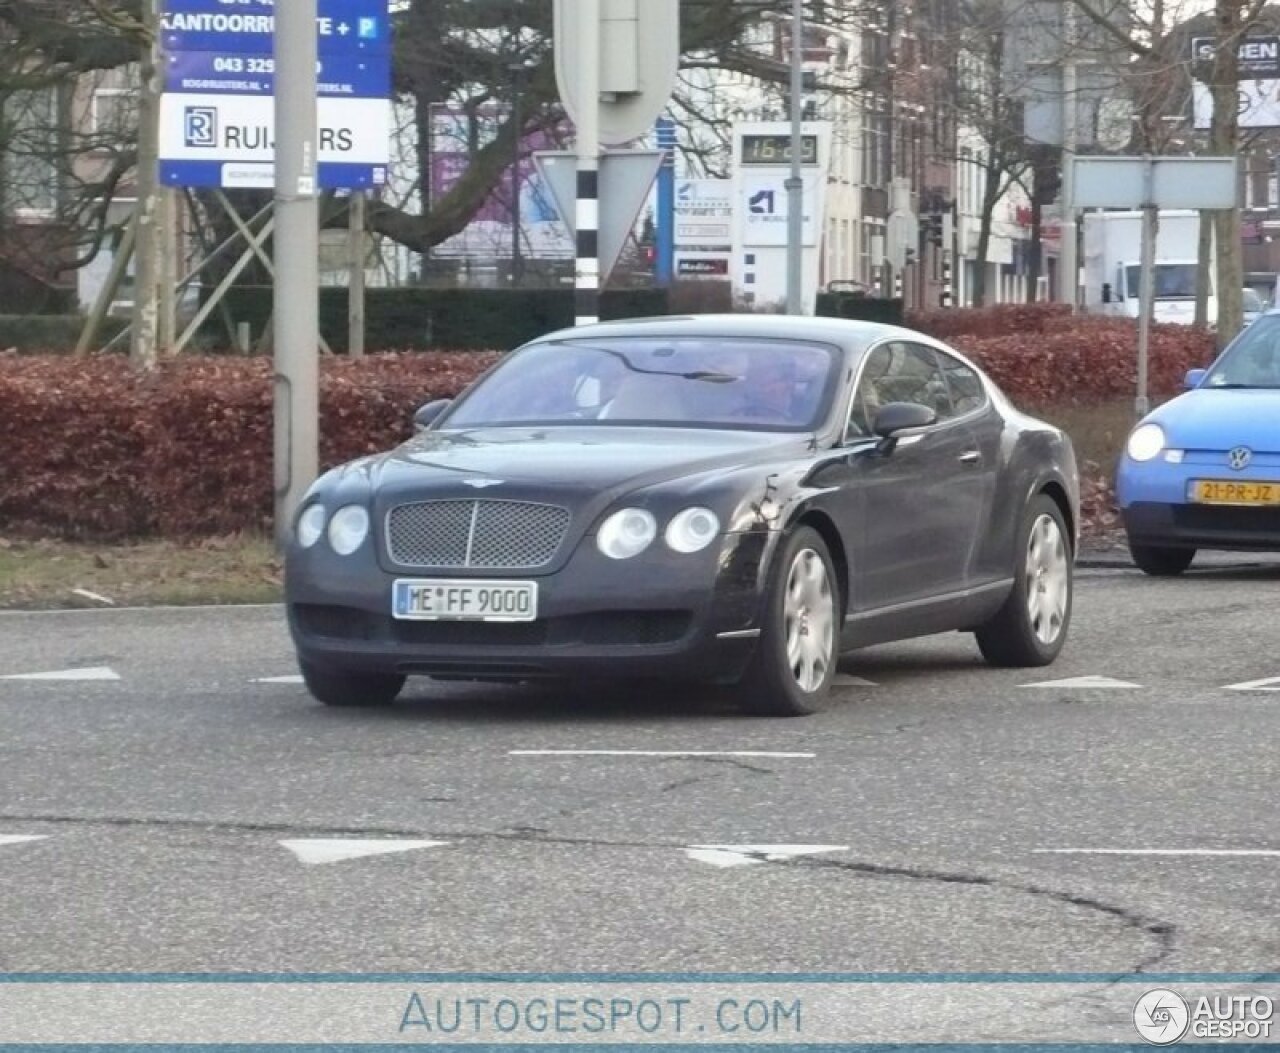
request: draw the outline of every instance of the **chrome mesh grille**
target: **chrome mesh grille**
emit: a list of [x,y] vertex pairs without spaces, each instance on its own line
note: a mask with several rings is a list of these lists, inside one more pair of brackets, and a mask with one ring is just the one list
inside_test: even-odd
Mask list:
[[485,500],[450,500],[401,505],[392,509],[387,520],[387,549],[392,562],[404,567],[504,570],[535,569],[551,563],[569,528],[570,512],[562,507],[526,502]]

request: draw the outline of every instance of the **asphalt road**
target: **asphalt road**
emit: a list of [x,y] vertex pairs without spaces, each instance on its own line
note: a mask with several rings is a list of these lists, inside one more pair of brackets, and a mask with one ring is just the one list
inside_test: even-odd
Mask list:
[[[1166,583],[1121,567],[1081,569],[1071,644],[1056,667],[1036,672],[987,670],[969,638],[957,635],[877,648],[853,656],[839,706],[802,720],[746,719],[695,695],[562,697],[537,690],[413,684],[389,712],[337,712],[315,705],[297,683],[261,681],[296,673],[279,608],[0,614],[0,706],[0,971],[835,971],[988,972],[1275,971],[1280,963],[1280,838],[1273,814],[1280,774],[1280,691],[1231,688],[1280,676],[1280,561],[1252,567],[1221,565]],[[1127,685],[1027,685],[1078,677],[1106,677]],[[72,669],[100,680],[11,679]]]

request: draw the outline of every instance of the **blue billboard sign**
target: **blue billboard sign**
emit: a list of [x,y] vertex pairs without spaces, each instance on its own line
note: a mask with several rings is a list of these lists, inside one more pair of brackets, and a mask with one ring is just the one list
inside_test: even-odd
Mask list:
[[[161,17],[165,67],[165,91],[161,107],[161,182],[170,186],[268,189],[274,185],[275,0],[165,0]],[[388,0],[318,0],[318,103],[317,182],[320,189],[377,189],[386,185],[392,133],[391,82],[391,24]]]
[[[167,0],[161,19],[162,43],[167,52],[209,52],[227,54],[272,54],[274,47],[274,2],[267,0]],[[388,52],[391,46],[391,29],[386,0],[320,0],[317,27],[319,52],[323,55],[342,55]]]
[[[165,56],[165,92],[274,95],[274,56],[206,52],[178,52]],[[322,97],[389,98],[391,86],[391,57],[385,53],[341,58],[322,56],[318,69],[318,93]]]

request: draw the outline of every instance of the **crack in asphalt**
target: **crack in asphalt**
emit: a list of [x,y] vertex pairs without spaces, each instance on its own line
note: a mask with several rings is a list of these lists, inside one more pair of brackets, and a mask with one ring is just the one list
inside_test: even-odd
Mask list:
[[[44,814],[0,814],[0,821],[114,827],[153,827],[211,832],[268,833],[396,837],[478,843],[488,841],[624,849],[687,849],[689,845],[674,841],[618,841],[557,835],[542,827],[522,825],[496,831],[478,832],[429,832],[418,829],[375,826],[298,825],[285,823],[208,821],[120,816],[59,816]],[[1155,941],[1157,947],[1128,971],[1118,971],[1116,975],[1136,975],[1152,971],[1172,954],[1176,946],[1176,925],[1094,897],[978,873],[812,857],[766,860],[772,867],[831,871],[869,877],[991,889],[1040,898],[1105,915]]]

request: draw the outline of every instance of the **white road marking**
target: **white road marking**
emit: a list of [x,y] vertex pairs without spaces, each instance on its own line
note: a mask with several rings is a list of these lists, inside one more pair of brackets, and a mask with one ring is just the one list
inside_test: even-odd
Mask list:
[[694,845],[684,849],[686,856],[692,860],[723,868],[746,866],[769,862],[778,862],[809,855],[849,850],[849,845],[738,845],[722,844],[718,845]]
[[867,679],[849,675],[841,674],[834,677],[832,681],[832,687],[876,687],[880,685]]
[[1243,692],[1280,692],[1280,676],[1226,686],[1224,690]]
[[1,680],[46,681],[118,681],[122,678],[110,667],[91,667],[87,668],[0,676]]
[[1142,685],[1126,681],[1103,676],[1096,676],[1092,675],[1020,685],[1025,688],[1053,688],[1107,690],[1122,689],[1141,689]]
[[809,752],[731,751],[665,751],[643,750],[575,749],[552,749],[540,750],[508,750],[508,756],[535,757],[634,757],[657,758],[703,758],[812,759],[817,755]]
[[80,588],[74,588],[69,590],[74,594],[86,599],[109,606],[115,606],[115,601],[101,594]]
[[27,843],[41,840],[48,839],[49,835],[4,835],[0,834],[0,846],[23,843]]
[[289,685],[300,685],[304,683],[303,676],[295,674],[285,676],[262,678],[257,678],[250,681],[252,683]]
[[317,865],[446,845],[449,842],[426,840],[360,839],[300,839],[279,841],[280,845],[292,852],[305,865]]
[[1137,856],[1176,857],[1280,857],[1280,850],[1268,849],[1104,849],[1036,849],[1034,854]]

